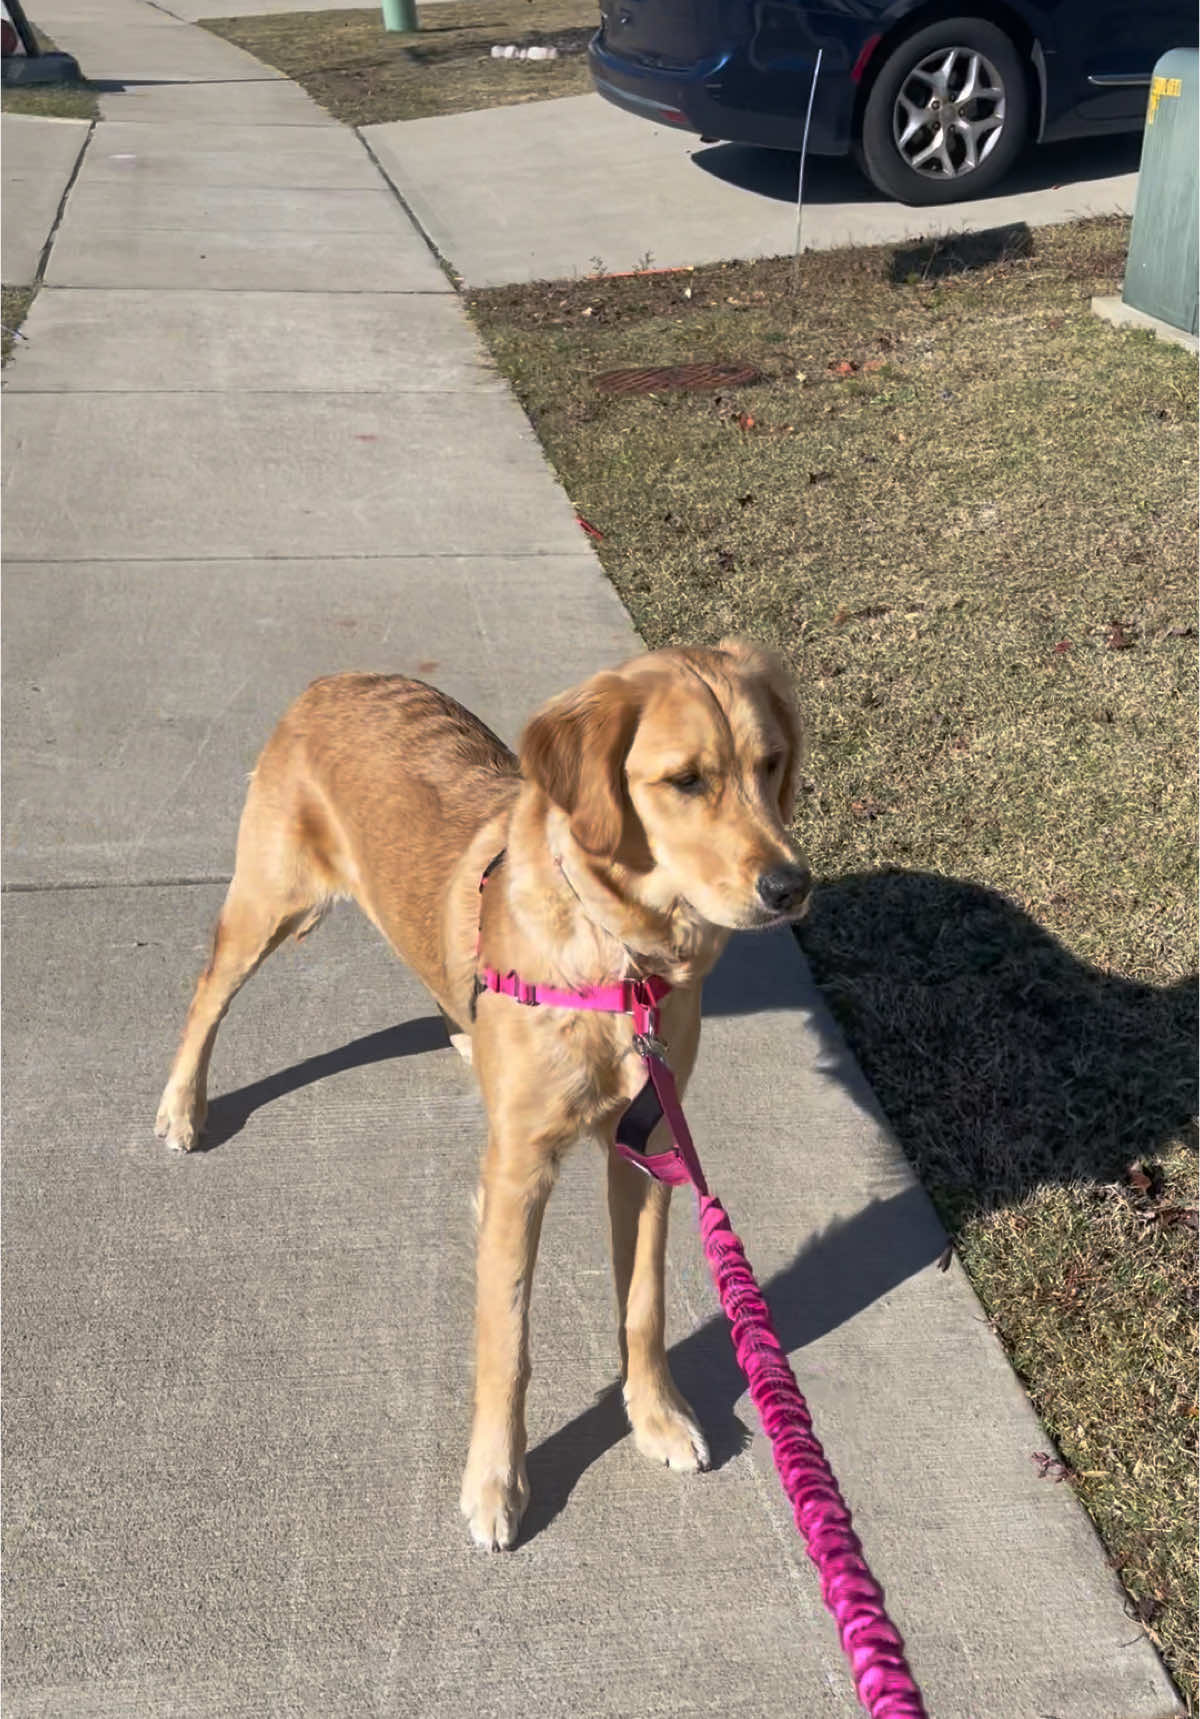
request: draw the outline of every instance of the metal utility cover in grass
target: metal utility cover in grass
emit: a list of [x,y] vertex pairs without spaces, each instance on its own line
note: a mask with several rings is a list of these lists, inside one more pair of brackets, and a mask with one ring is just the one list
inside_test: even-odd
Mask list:
[[595,379],[597,391],[610,394],[641,394],[672,390],[698,391],[718,387],[737,386],[761,380],[761,372],[747,364],[716,364],[695,363],[668,367],[623,369],[604,373]]

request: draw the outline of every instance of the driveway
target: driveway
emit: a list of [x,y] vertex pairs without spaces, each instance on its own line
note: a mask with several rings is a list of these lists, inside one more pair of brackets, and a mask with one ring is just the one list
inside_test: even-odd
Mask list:
[[[706,145],[694,136],[634,119],[592,94],[558,100],[364,128],[363,134],[429,238],[472,287],[656,266],[673,267],[788,253],[795,243],[798,156],[731,145]],[[935,210],[912,209],[882,198],[847,161],[811,158],[806,177],[803,242],[807,249],[897,242],[944,232],[987,229],[1022,221],[1031,226],[1132,210],[1140,143],[1136,137],[1038,151],[1003,195]]]

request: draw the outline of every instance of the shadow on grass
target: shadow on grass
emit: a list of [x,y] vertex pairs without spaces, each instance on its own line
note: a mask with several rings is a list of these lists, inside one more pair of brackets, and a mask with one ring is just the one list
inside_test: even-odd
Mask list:
[[1196,977],[1159,988],[1100,970],[1081,960],[1002,894],[973,882],[915,872],[884,871],[843,876],[821,887],[800,937],[828,1002],[850,1039],[868,1079],[914,1164],[954,1221],[1052,1184],[1113,1179],[1135,1158],[1153,1155],[1187,1129],[1195,1112],[1200,1071]]
[[1030,257],[1034,248],[1031,230],[1025,222],[1014,222],[976,232],[957,234],[898,247],[892,254],[887,276],[893,284],[905,284],[913,280],[928,281],[990,268],[1000,264]]

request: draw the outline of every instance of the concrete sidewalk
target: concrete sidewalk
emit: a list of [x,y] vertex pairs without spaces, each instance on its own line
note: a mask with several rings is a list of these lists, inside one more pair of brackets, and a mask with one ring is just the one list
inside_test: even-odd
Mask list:
[[[468,1419],[474,1182],[484,1119],[428,1000],[351,910],[270,961],[235,1007],[215,1057],[209,1151],[180,1159],[152,1139],[153,1112],[229,865],[246,770],[283,705],[314,675],[349,666],[423,673],[511,738],[534,703],[637,643],[517,405],[497,381],[441,271],[358,142],[277,79],[254,85],[245,56],[132,0],[108,0],[108,64],[155,49],[165,86],[106,98],[6,387],[4,660],[7,1013],[4,1043],[5,1705],[13,1719],[394,1715],[598,1719],[725,1712],[747,1719],[856,1713],[849,1677],[734,1366],[683,1200],[670,1249],[669,1322],[677,1374],[712,1438],[717,1471],[690,1481],[653,1469],[634,1453],[618,1407],[602,1179],[591,1151],[574,1154],[550,1209],[535,1293],[529,1515],[521,1546],[505,1559],[474,1552],[456,1509]],[[787,937],[737,943],[709,987],[705,1049],[689,1110],[710,1173],[747,1243],[937,1719],[1165,1719],[1179,1708],[1069,1490],[1036,1478],[1043,1435],[958,1267],[937,1271],[943,1236]],[[40,22],[78,53],[96,0],[49,0]],[[232,87],[258,89],[266,120],[229,104]]]
[[[795,243],[798,156],[729,145],[706,146],[696,136],[633,118],[592,94],[444,117],[363,127],[363,134],[432,242],[471,287],[629,270],[791,254]],[[848,160],[811,159],[806,176],[803,246],[814,249],[899,242],[936,234],[984,230],[1014,223],[1051,224],[1084,215],[1132,212],[1140,140],[1124,137],[1038,150],[997,196],[935,209],[906,208],[875,193]]]
[[2,195],[2,236],[0,240],[4,285],[27,286],[34,283],[40,258],[50,236],[62,198],[88,136],[89,121],[6,114],[0,115],[0,191]]

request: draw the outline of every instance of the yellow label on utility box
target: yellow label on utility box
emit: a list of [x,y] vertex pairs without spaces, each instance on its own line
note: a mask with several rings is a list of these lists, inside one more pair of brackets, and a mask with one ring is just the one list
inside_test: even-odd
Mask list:
[[1178,77],[1169,77],[1155,76],[1152,81],[1147,114],[1147,125],[1153,125],[1159,100],[1164,97],[1179,98],[1182,92],[1182,80]]

